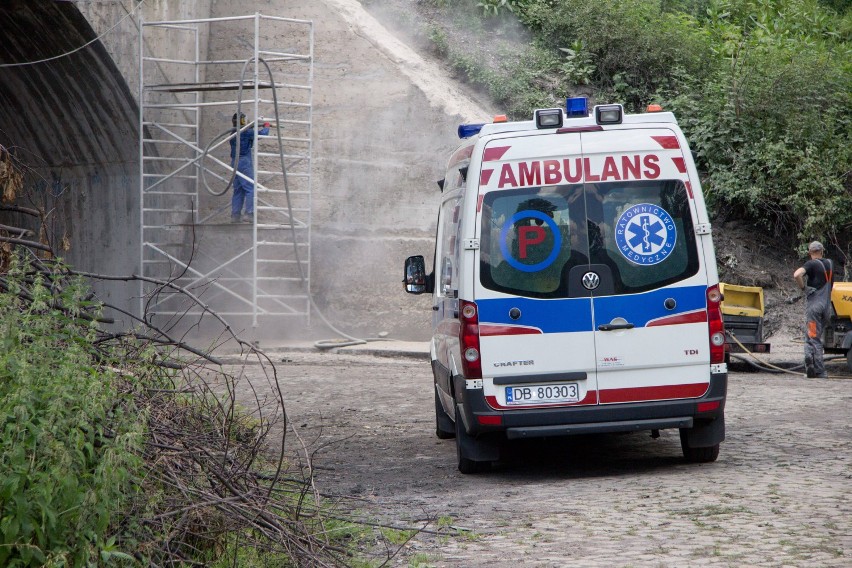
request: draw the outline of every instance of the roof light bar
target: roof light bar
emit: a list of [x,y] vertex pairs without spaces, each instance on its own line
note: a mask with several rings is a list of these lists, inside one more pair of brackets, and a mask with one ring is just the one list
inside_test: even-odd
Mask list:
[[534,114],[536,126],[539,129],[561,128],[563,125],[563,113],[561,108],[555,108],[551,109],[544,109],[536,110]]
[[458,130],[458,135],[460,139],[468,138],[474,136],[479,133],[482,128],[485,125],[481,123],[479,124],[465,124],[459,125]]
[[585,117],[589,115],[588,108],[588,99],[584,97],[572,97],[570,98],[566,98],[566,113],[568,117]]
[[612,105],[600,105],[595,107],[595,116],[597,124],[619,124],[622,122],[623,114],[623,107],[617,103]]

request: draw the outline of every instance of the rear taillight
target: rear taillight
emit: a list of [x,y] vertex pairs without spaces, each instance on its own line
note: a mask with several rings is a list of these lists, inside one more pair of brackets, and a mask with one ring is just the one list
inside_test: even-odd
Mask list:
[[459,337],[462,356],[462,369],[465,379],[471,379],[482,378],[482,371],[480,355],[480,348],[478,318],[478,311],[475,303],[460,299],[460,333]]
[[707,311],[710,339],[710,364],[723,363],[725,359],[725,337],[721,311],[721,307],[722,295],[717,284],[708,288],[706,293],[707,301]]

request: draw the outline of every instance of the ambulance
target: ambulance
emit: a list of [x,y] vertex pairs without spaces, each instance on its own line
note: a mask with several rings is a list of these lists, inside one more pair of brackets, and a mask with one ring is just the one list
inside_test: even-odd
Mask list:
[[459,126],[461,145],[450,157],[443,181],[433,266],[428,274],[422,254],[405,260],[403,284],[409,294],[432,294],[433,332],[431,347],[437,437],[456,439],[459,471],[466,474],[488,470],[507,441],[598,433],[649,431],[656,438],[662,429],[678,429],[683,455],[688,462],[715,462],[723,439],[727,375],[719,283],[708,215],[691,152],[674,116],[653,104],[642,114],[626,114],[621,104],[598,105],[589,112],[586,99],[569,99],[564,108],[538,109],[530,121],[510,122],[499,116],[493,123]]

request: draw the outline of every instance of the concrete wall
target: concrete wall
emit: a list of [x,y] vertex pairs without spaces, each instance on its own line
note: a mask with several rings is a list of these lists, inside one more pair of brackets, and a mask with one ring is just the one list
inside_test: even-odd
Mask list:
[[[453,132],[460,121],[485,119],[488,115],[463,101],[463,93],[435,67],[428,67],[373,21],[354,0],[295,1],[283,0],[189,2],[150,0],[141,5],[145,21],[246,15],[254,12],[315,21],[315,54],[313,154],[312,292],[328,320],[349,333],[366,336],[385,330],[402,339],[421,339],[429,336],[429,300],[404,294],[401,285],[403,259],[410,254],[424,254],[431,260],[436,213],[440,196],[436,185],[448,155],[457,142]],[[0,145],[19,148],[18,156],[34,169],[29,179],[38,199],[55,204],[60,222],[55,230],[70,237],[69,261],[86,270],[116,274],[137,272],[139,243],[137,107],[138,67],[136,15],[137,3],[75,3],[17,0],[0,5],[0,26],[7,40],[0,48],[0,63],[46,58],[74,48],[105,32],[102,42],[50,63],[0,70]],[[136,288],[116,284],[103,287],[107,300],[135,309]],[[330,334],[318,322],[312,330],[282,330],[279,339],[286,335],[324,337]]]

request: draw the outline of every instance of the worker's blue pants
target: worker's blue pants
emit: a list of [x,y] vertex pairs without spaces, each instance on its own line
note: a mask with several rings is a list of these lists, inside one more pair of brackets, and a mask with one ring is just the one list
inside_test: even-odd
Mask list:
[[[246,180],[238,175],[235,175],[233,186],[232,207],[231,216],[239,216],[244,204],[246,216],[253,216],[254,206],[254,183]],[[252,167],[244,168],[241,160],[239,171],[248,177],[253,178]]]

